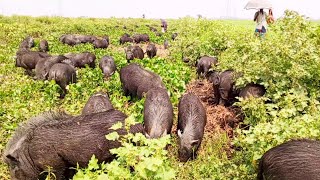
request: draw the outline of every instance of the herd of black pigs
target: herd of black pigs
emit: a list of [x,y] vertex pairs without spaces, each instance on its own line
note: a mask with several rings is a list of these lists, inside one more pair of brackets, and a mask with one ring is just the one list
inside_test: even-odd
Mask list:
[[[3,156],[3,161],[9,165],[12,180],[29,180],[44,179],[43,173],[49,165],[55,174],[57,180],[71,179],[75,172],[69,167],[76,167],[77,163],[83,168],[87,165],[93,154],[101,162],[110,162],[114,157],[108,150],[122,146],[119,142],[106,140],[105,135],[115,131],[122,135],[128,132],[123,128],[116,130],[108,129],[114,124],[120,122],[124,123],[127,115],[114,108],[107,94],[99,92],[90,97],[79,116],[72,116],[62,112],[46,112],[31,119],[19,127],[7,144]],[[173,122],[173,108],[167,89],[160,76],[135,63],[129,63],[134,59],[144,59],[145,53],[151,59],[157,55],[157,49],[155,44],[151,43],[148,34],[135,34],[131,38],[129,34],[125,34],[119,39],[119,44],[136,43],[125,48],[126,57],[128,64],[120,69],[120,79],[124,95],[141,98],[145,98],[143,114],[144,123],[132,125],[130,129],[131,133],[142,133],[148,138],[158,138],[171,133]],[[87,66],[95,69],[96,56],[91,52],[71,53],[56,56],[48,54],[49,48],[47,40],[40,40],[39,51],[31,51],[35,44],[33,38],[28,36],[22,41],[16,54],[16,66],[24,68],[27,74],[38,80],[54,80],[62,88],[61,99],[67,94],[67,85],[77,81],[76,70]],[[320,143],[314,140],[300,139],[287,142],[273,148],[266,152],[260,160],[257,178],[261,180],[266,179],[320,179]],[[201,144],[207,119],[206,110],[201,101],[195,94],[187,93],[180,98],[178,106],[178,123],[177,127],[178,143],[178,158],[182,163],[196,158],[196,153]],[[251,97],[257,98],[263,96],[267,90],[262,85],[249,83],[243,88],[239,89],[235,88],[235,79],[241,75],[230,69],[222,72],[212,70],[219,65],[217,57],[204,56],[197,60],[196,69],[199,78],[205,78],[212,84],[214,91],[214,104],[230,106],[240,97],[245,99]],[[60,37],[60,42],[72,46],[82,43],[91,43],[96,48],[108,48],[110,42],[108,36],[98,37],[90,35],[67,34]],[[105,77],[110,77],[117,69],[114,58],[106,55],[100,59],[99,66]],[[138,43],[148,43],[147,47],[145,52],[139,47]],[[163,33],[167,31],[167,23],[162,20]],[[168,40],[165,40],[163,45],[165,49],[169,48]],[[178,37],[178,32],[171,35],[173,41]],[[152,32],[157,32],[156,28],[147,25]]]

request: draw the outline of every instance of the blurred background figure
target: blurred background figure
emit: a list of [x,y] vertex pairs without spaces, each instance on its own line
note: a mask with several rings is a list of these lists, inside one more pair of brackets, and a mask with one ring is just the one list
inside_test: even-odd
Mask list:
[[164,19],[160,19],[161,21],[162,32],[165,33],[167,30],[167,23]]
[[258,35],[260,36],[264,36],[267,30],[267,15],[265,11],[262,10],[264,9],[260,9],[260,10],[256,12],[254,16],[254,20],[257,24],[256,26],[255,33],[258,37]]
[[272,9],[269,9],[269,11],[267,19],[267,23],[270,24],[274,23],[275,19],[274,21],[274,17],[273,14]]
[[142,18],[145,19],[145,14],[144,15],[143,13]]

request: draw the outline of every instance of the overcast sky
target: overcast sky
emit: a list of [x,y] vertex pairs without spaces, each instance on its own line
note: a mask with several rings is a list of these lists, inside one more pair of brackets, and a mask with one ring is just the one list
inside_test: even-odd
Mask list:
[[[5,15],[14,15],[49,16],[82,17],[80,16],[91,17],[131,17],[135,18],[140,17],[145,14],[146,18],[177,18],[189,15],[195,17],[199,14],[208,18],[239,18],[252,19],[255,10],[245,10],[244,7],[249,0],[164,0],[82,0],[0,0],[0,14]],[[313,19],[320,19],[320,12],[319,10],[320,0],[269,0],[273,5],[273,10],[275,18],[282,16],[285,9],[289,9],[297,11]]]

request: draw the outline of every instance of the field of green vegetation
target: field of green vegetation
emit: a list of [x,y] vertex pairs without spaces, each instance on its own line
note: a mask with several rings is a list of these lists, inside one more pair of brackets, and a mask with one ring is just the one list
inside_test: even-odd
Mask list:
[[[86,169],[79,169],[74,179],[188,179],[255,179],[258,161],[265,151],[292,138],[303,138],[320,139],[320,104],[319,100],[320,76],[320,24],[310,22],[295,12],[287,11],[285,15],[269,28],[269,31],[265,38],[258,38],[253,35],[254,23],[249,21],[231,21],[185,18],[174,20],[168,20],[168,32],[159,37],[149,30],[147,24],[155,27],[160,31],[160,20],[136,19],[115,19],[41,17],[35,18],[18,16],[8,17],[0,16],[0,156],[2,154],[6,144],[20,123],[45,111],[54,111],[63,110],[72,115],[79,115],[85,103],[92,94],[99,91],[108,92],[114,107],[130,116],[131,121],[143,122],[143,100],[132,99],[123,95],[118,71],[110,79],[105,80],[98,66],[94,69],[88,67],[77,70],[78,82],[68,86],[68,92],[64,99],[59,98],[60,87],[53,81],[40,81],[26,75],[23,69],[15,67],[14,57],[21,41],[28,35],[36,39],[35,51],[40,40],[45,38],[49,43],[49,53],[55,55],[68,53],[89,51],[95,54],[98,60],[105,55],[112,55],[119,69],[127,64],[124,49],[128,44],[119,46],[119,39],[123,34],[148,33],[151,41],[162,46],[164,40],[169,39],[170,48],[164,55],[132,61],[160,75],[169,92],[175,113],[174,122],[177,123],[177,107],[179,99],[186,89],[187,84],[196,78],[194,62],[203,55],[217,56],[219,60],[218,70],[232,69],[242,74],[236,84],[241,87],[250,82],[261,84],[267,88],[267,92],[262,98],[245,100],[238,102],[245,115],[243,124],[250,128],[241,129],[237,127],[233,138],[228,138],[226,133],[217,132],[204,137],[197,159],[181,164],[177,157],[177,142],[175,133],[171,138],[165,137],[158,140],[147,140],[142,137],[125,137],[134,142],[139,141],[142,146],[140,149],[124,140],[125,147],[114,151],[119,157],[109,164],[98,165],[94,157]],[[82,44],[71,47],[58,41],[61,34],[82,34],[100,36],[109,35],[111,44],[107,49],[94,49],[92,44]],[[1,159],[0,164],[0,179],[11,179],[8,169]],[[175,41],[170,40],[173,32],[180,34]],[[184,64],[182,57],[189,57],[192,61]],[[230,143],[233,149],[229,155],[226,149],[230,149]],[[171,144],[166,151],[164,148],[167,143]],[[143,157],[138,161],[136,156]]]

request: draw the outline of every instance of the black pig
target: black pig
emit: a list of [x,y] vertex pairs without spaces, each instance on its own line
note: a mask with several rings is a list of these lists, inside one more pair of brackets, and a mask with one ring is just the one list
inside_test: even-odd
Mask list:
[[104,93],[98,92],[100,93],[95,93],[95,94],[91,96],[85,105],[82,111],[82,115],[84,115],[101,112],[106,111],[113,109],[114,109],[112,104],[108,96],[109,95]]
[[25,49],[28,50],[35,46],[34,39],[32,37],[28,36],[24,39],[23,40],[20,44],[19,48],[21,49]]
[[292,140],[272,148],[265,153],[262,157],[259,163],[259,167],[257,179],[260,180],[300,180],[304,179],[309,180],[315,180],[320,179],[320,170],[319,166],[320,162],[320,142],[315,140],[301,139],[299,140]]
[[133,34],[133,39],[135,43],[145,42],[149,42],[150,38],[149,39],[149,35],[145,34],[135,34],[134,36]]
[[50,68],[49,73],[48,80],[55,80],[58,85],[60,86],[63,91],[62,95],[61,93],[61,97],[62,99],[65,95],[67,90],[66,91],[66,86],[71,83],[75,83],[77,79],[76,78],[76,72],[74,68],[71,65],[63,63],[56,63]]
[[178,33],[173,33],[171,37],[172,40],[175,40],[178,35]]
[[132,61],[134,58],[143,59],[144,57],[144,53],[142,49],[138,46],[130,46],[125,50],[126,54],[126,58],[129,63],[131,59]]
[[242,88],[239,94],[239,97],[241,97],[245,99],[250,97],[251,96],[257,98],[257,97],[261,97],[265,94],[266,90],[264,86],[262,85],[250,83],[251,84],[247,84],[243,89]]
[[17,53],[16,57],[16,61],[15,66],[17,67],[21,67],[25,69],[27,74],[30,75],[32,74],[32,69],[35,69],[36,64],[41,60],[51,56],[49,54],[41,52],[31,51],[20,49]]
[[76,37],[77,36],[70,34],[66,34],[68,35],[63,35],[59,38],[60,42],[61,42],[68,45],[73,46],[81,43],[81,40]]
[[157,33],[155,32],[159,31],[155,28],[151,26],[149,26],[150,31]]
[[206,77],[210,83],[211,82],[213,85],[214,100],[213,103],[215,104],[219,104],[220,98],[219,86],[220,82],[220,72],[214,70],[210,70],[206,75]]
[[97,38],[95,36],[89,35],[85,35],[69,34],[65,34],[67,35],[62,35],[59,39],[62,43],[67,44],[72,46],[82,43],[93,43]]
[[120,80],[122,84],[123,92],[124,90],[125,95],[138,96],[140,99],[143,95],[143,93],[147,93],[150,89],[155,88],[165,88],[165,86],[162,81],[159,75],[156,74],[150,71],[146,70],[139,65],[134,63],[133,63],[123,67],[120,71]]
[[235,101],[235,97],[238,96],[238,91],[234,88],[235,80],[235,74],[233,70],[227,70],[219,74],[219,76],[215,76],[213,80],[214,88],[218,88],[219,94],[218,92],[217,97],[219,100],[219,104],[222,105],[226,106],[230,105]]
[[41,40],[39,44],[39,51],[41,52],[45,52],[49,51],[49,46],[47,41],[45,40]]
[[204,132],[204,128],[207,120],[206,111],[204,107],[198,97],[193,94],[189,93],[184,95],[183,95],[179,102],[178,109],[178,127],[177,127],[179,150],[179,157],[180,161],[185,162],[189,159],[193,159],[195,156],[195,154],[200,146],[203,136]]
[[152,58],[155,56],[156,56],[157,52],[157,49],[155,45],[150,43],[150,45],[149,43],[146,49],[147,56],[151,59]]
[[106,36],[101,39],[95,39],[93,42],[94,49],[95,48],[107,48],[109,45],[109,38],[110,37]]
[[131,44],[134,40],[130,37],[130,35],[126,33],[121,37],[120,38],[120,42],[119,40],[120,44],[120,45],[126,43],[127,42],[131,42]]
[[[52,168],[51,170],[55,175],[57,180],[64,180],[72,178],[71,167],[77,167],[77,163],[81,167],[86,167],[93,154],[97,158],[99,163],[112,160],[114,157],[108,150],[122,146],[118,141],[110,141],[105,138],[105,135],[115,131],[108,128],[118,122],[124,123],[127,116],[121,112],[116,110],[107,111],[74,117],[59,113],[47,113],[34,118],[18,128],[13,136],[9,141],[3,155],[4,162],[9,165],[11,174],[11,179],[16,180],[30,180],[45,179],[40,173],[47,170],[48,166]],[[130,127],[130,132],[134,133],[143,132],[143,127],[140,123]],[[123,128],[116,130],[119,134],[123,135],[128,132]]]
[[35,72],[36,78],[40,80],[44,80],[48,79],[49,71],[52,66],[57,63],[59,63],[68,58],[64,57],[66,56],[59,55],[58,56],[54,56],[42,59],[36,64],[35,68]]
[[198,78],[201,74],[205,76],[206,76],[206,75],[211,67],[212,67],[213,64],[214,66],[218,64],[218,61],[216,57],[202,56],[204,57],[202,57],[198,60],[196,64],[197,68],[197,70]]
[[113,57],[109,56],[103,56],[99,63],[99,66],[102,71],[104,75],[104,77],[110,77],[116,70],[116,65],[114,61]]
[[168,49],[169,45],[167,38],[164,42],[164,49]]
[[95,36],[91,35],[74,35],[75,39],[79,40],[81,43],[93,43],[97,38]]
[[84,52],[82,53],[77,54],[75,53],[70,53],[63,55],[65,56],[73,62],[72,64],[76,67],[83,68],[87,65],[92,68],[95,68],[95,64],[96,56],[92,53],[88,52]]
[[148,91],[146,95],[146,99],[144,105],[144,124],[146,136],[149,138],[159,138],[164,135],[171,134],[171,130],[173,122],[173,109],[167,90],[162,88],[153,88]]

